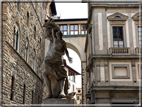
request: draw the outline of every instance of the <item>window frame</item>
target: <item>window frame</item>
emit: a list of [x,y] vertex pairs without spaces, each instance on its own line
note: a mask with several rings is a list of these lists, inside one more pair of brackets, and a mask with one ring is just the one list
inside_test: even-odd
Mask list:
[[15,86],[15,78],[16,77],[12,76],[11,85],[11,89],[10,100],[13,101],[14,100],[14,96],[15,88],[14,90]]
[[[118,28],[122,28],[122,33],[123,41],[123,45],[122,49],[124,46],[124,37],[123,30],[123,26],[113,26],[112,29],[112,34],[113,32],[113,28],[117,28],[117,35],[118,43],[118,47],[115,48],[122,48],[120,47],[119,46],[119,36],[118,33],[119,35]],[[114,34],[113,36],[113,48],[114,46]]]
[[[63,34],[63,36],[65,31],[66,31],[68,36],[68,26],[67,24],[59,24],[59,29],[61,25],[63,30],[60,29],[60,30]],[[66,25],[67,29],[67,30],[64,30],[64,26]]]
[[[139,44],[139,40],[140,42],[139,37],[139,33],[138,29],[140,26],[142,30],[142,27],[142,26],[138,25],[139,26],[135,26],[137,27],[136,32],[137,30],[137,37],[136,38],[138,42],[137,41],[137,45],[138,47],[142,47],[142,39],[141,42],[141,46]],[[142,36],[142,31],[141,32],[141,38]]]
[[36,41],[36,26],[34,26],[34,38]]
[[34,52],[32,60],[32,68],[35,72],[35,70],[36,66],[35,68],[36,60],[36,52],[34,48],[33,52]]
[[77,96],[77,100],[79,100],[79,96]]
[[23,90],[23,104],[25,104],[25,100],[26,92],[26,85],[24,83]]
[[17,0],[17,7],[16,7],[19,12],[19,0]]
[[[79,35],[79,24],[70,24],[69,34],[72,35]],[[78,30],[75,30],[75,25],[77,25],[78,26]],[[71,30],[71,26],[73,25],[73,30]],[[75,34],[75,31],[78,31],[78,34]],[[71,31],[73,31],[73,34],[71,34]]]
[[19,42],[20,34],[18,25],[17,24],[14,26],[13,39],[13,46],[14,48],[18,53],[19,49]]
[[34,91],[32,89],[32,104],[34,104]]
[[26,42],[25,51],[25,61],[28,62],[28,58],[29,50],[29,42],[28,38],[26,38]]
[[26,23],[28,28],[29,26],[29,12],[27,12],[27,22]]
[[[87,34],[86,24],[80,24],[80,27],[81,31],[80,29],[81,32],[79,33],[83,35],[82,32],[83,31],[85,31],[85,34],[84,35]],[[85,25],[85,30],[82,30],[82,25]]]
[[[130,71],[129,64],[112,64],[112,69],[111,67],[112,71],[112,79],[130,79]],[[115,76],[115,72],[114,69],[115,67],[120,68],[126,67],[127,69],[127,76]]]
[[108,48],[113,47],[113,27],[116,26],[122,26],[123,28],[123,38],[124,40],[123,39],[124,43],[124,47],[122,48],[127,47],[126,33],[126,25],[125,21],[120,21],[114,20],[116,21],[110,21],[109,19],[110,32],[110,47]]

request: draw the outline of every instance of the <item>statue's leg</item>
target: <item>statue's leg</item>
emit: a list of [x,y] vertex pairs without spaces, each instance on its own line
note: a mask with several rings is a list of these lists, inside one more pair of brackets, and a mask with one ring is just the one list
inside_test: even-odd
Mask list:
[[46,98],[52,98],[53,97],[51,89],[51,82],[48,76],[48,72],[49,71],[45,70],[44,71],[42,74],[43,77],[49,92]]
[[[52,93],[54,98],[63,97],[64,95],[64,83],[65,79],[64,78],[60,80],[59,80],[54,87],[53,86]],[[61,94],[63,95],[60,95]]]
[[65,97],[64,89],[65,85],[65,82],[66,78],[63,78],[61,81],[60,86],[61,92],[60,90],[59,97]]

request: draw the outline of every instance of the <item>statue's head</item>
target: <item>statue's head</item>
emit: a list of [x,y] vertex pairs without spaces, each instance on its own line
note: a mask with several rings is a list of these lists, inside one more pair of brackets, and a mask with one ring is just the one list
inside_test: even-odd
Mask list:
[[47,22],[42,26],[46,28],[45,33],[45,38],[46,38],[51,41],[52,41],[52,28],[56,29],[55,32],[56,34],[56,32],[61,30],[60,29],[54,22],[48,22],[50,23]]

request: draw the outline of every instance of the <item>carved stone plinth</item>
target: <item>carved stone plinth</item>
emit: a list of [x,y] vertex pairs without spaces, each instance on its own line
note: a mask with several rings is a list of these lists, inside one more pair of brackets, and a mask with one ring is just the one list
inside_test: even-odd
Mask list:
[[76,100],[74,99],[67,99],[55,98],[51,98],[49,99],[44,99],[43,104],[52,104],[50,105],[55,104],[76,104]]

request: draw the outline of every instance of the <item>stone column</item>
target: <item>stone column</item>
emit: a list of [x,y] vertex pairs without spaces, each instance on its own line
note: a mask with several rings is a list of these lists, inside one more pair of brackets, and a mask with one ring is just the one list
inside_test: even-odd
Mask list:
[[68,24],[67,27],[67,35],[70,35],[70,24]]
[[136,76],[136,72],[135,61],[133,59],[131,62],[132,70],[133,83],[135,87],[137,85],[136,81],[137,83]]
[[86,96],[85,98],[86,92],[86,86],[85,88],[86,82],[86,70],[85,72],[86,65],[86,61],[82,61],[81,63],[82,67],[82,103],[85,104],[86,104]]
[[108,64],[108,60],[105,60],[104,64],[105,70],[105,78],[106,86],[110,85],[109,84],[109,77]]
[[100,85],[100,67],[99,62],[96,62],[96,75],[97,83],[96,83],[99,87]]
[[91,104],[95,104],[95,92],[93,91],[91,91]]

